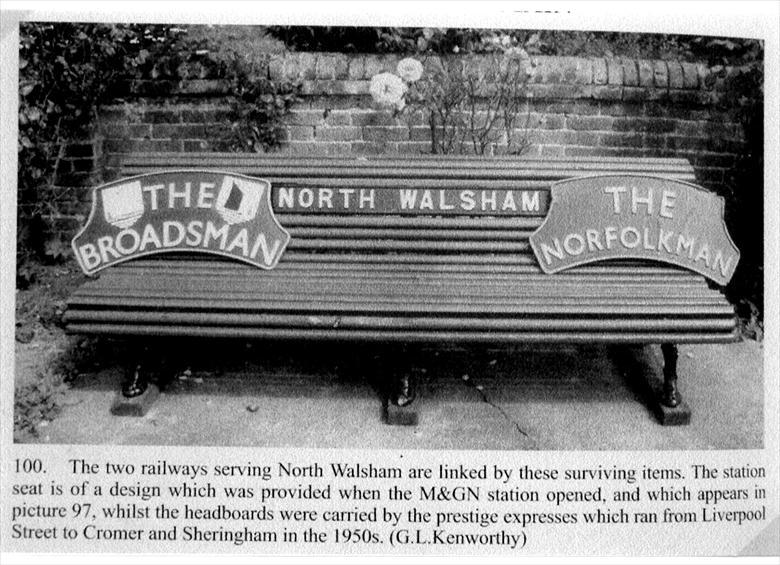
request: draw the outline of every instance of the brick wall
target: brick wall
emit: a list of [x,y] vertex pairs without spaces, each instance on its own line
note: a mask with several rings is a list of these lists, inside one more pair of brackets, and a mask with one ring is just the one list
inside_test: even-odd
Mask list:
[[[536,57],[529,86],[527,114],[521,120],[521,133],[530,143],[528,154],[546,156],[612,156],[685,157],[695,166],[698,182],[716,190],[725,190],[729,171],[744,152],[741,125],[732,122],[711,103],[713,91],[723,86],[708,80],[709,70],[705,65],[686,62],[564,57]],[[430,153],[430,130],[422,113],[405,113],[399,117],[376,106],[368,93],[370,78],[377,73],[394,70],[399,57],[389,56],[296,53],[276,57],[269,68],[272,77],[301,81],[302,97],[286,120],[282,152],[293,155],[354,155]],[[140,96],[103,108],[97,146],[69,158],[67,174],[85,184],[96,180],[89,164],[100,167],[103,181],[115,177],[118,164],[125,153],[137,151],[206,151],[226,149],[219,133],[226,124],[229,108],[225,85],[215,81],[192,81],[180,87],[175,96]],[[491,153],[500,154],[506,151],[505,138],[489,148]],[[86,210],[90,191],[82,189],[81,199]]]

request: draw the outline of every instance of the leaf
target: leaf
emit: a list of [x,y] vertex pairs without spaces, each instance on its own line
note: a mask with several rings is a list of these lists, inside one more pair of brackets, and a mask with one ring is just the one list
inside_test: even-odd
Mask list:
[[25,113],[27,119],[32,122],[39,121],[43,116],[43,115],[40,109],[36,107],[27,109]]
[[45,254],[50,258],[57,261],[67,258],[70,251],[70,247],[66,245],[60,237],[54,237],[46,241],[45,246]]

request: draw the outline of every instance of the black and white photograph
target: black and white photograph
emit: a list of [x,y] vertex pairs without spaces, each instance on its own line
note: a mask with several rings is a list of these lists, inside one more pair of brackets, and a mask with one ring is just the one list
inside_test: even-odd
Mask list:
[[[23,22],[20,28],[20,97],[15,430],[19,441],[356,447],[374,439],[386,447],[545,449],[633,449],[650,440],[656,448],[758,448],[762,447],[763,218],[763,42],[754,39],[588,31]],[[417,423],[405,430],[376,431],[383,424]]]
[[752,5],[742,17],[716,9],[713,29],[695,21],[693,2],[645,24],[604,25],[570,5],[546,12],[533,3],[491,3],[492,18],[378,17],[349,17],[356,5],[323,19],[243,7],[247,18],[194,17],[172,2],[166,15],[3,13],[3,62],[19,68],[3,84],[3,160],[3,222],[3,538],[16,551],[201,553],[220,552],[399,555],[777,555],[777,396],[777,245],[776,210],[777,120],[777,22],[752,30],[748,23],[778,7]]

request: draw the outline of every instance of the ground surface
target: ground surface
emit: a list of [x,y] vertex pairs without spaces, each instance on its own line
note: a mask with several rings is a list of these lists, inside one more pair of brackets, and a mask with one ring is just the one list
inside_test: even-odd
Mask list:
[[[758,448],[762,446],[762,410],[761,345],[749,341],[725,346],[682,346],[680,359],[681,391],[694,412],[690,426],[660,427],[645,402],[646,391],[636,374],[625,376],[610,349],[599,347],[571,348],[508,348],[492,350],[451,350],[443,348],[401,352],[370,346],[291,344],[231,344],[202,342],[165,363],[163,393],[144,417],[114,417],[108,412],[123,378],[126,361],[105,362],[77,375],[63,398],[58,414],[38,427],[38,437],[27,437],[27,441],[78,444],[123,444],[348,447],[463,449],[664,449]],[[416,427],[385,426],[380,422],[379,375],[391,365],[401,370],[407,367],[421,377],[420,396],[416,404],[420,422]],[[31,368],[46,362],[42,352],[54,350],[63,338],[59,336],[49,343],[17,344],[17,380],[25,383]],[[657,353],[651,349],[638,352],[646,370],[657,364]],[[107,342],[99,345],[121,359],[126,354],[122,344]]]

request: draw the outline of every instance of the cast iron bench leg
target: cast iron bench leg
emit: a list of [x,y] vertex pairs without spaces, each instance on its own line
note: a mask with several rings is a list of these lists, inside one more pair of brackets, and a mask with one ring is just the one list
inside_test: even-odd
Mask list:
[[418,382],[416,372],[409,370],[403,370],[403,372],[394,371],[384,379],[382,399],[382,420],[385,424],[392,425],[415,426],[418,422],[418,416],[412,405],[417,395]]
[[691,410],[683,400],[678,390],[677,383],[678,377],[677,373],[678,351],[677,345],[672,343],[665,343],[660,345],[664,362],[663,373],[664,377],[662,389],[657,400],[656,414],[662,425],[685,425],[690,424]]
[[677,372],[678,350],[676,344],[661,344],[661,350],[663,355],[664,363],[663,373],[664,377],[663,394],[661,402],[667,407],[674,408],[678,406],[681,401],[677,386]]
[[116,396],[111,407],[111,413],[115,415],[142,417],[147,413],[150,407],[159,395],[159,388],[156,383],[151,382],[149,371],[150,354],[148,345],[135,344],[132,348],[128,371],[120,392]]
[[656,414],[662,425],[686,425],[690,423],[691,411],[680,395],[677,385],[678,376],[677,372],[678,356],[678,345],[671,343],[665,343],[660,345],[664,361],[663,372],[663,385],[657,399]]
[[129,374],[122,386],[121,391],[122,396],[128,399],[135,398],[145,393],[149,385],[148,376],[143,365],[139,362],[129,372]]
[[629,386],[639,385],[640,389],[636,390],[662,425],[686,425],[690,423],[691,411],[688,405],[682,398],[677,387],[678,375],[677,371],[678,353],[678,345],[671,343],[664,343],[660,345],[663,358],[663,365],[662,369],[663,379],[659,379],[659,369],[656,358],[651,346],[633,347],[617,347],[611,348],[611,353],[621,371],[627,376],[631,377]]

